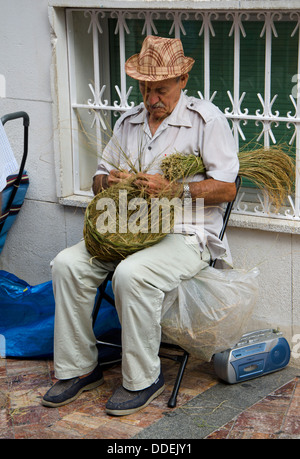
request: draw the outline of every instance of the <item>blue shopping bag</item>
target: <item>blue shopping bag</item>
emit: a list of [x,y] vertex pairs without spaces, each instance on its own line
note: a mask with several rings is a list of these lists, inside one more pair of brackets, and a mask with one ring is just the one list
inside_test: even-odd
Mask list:
[[[52,285],[50,281],[34,286],[29,285],[28,283],[12,274],[5,271],[0,271],[0,353],[2,357],[37,358],[52,357],[53,353],[54,322],[55,308],[55,304]],[[116,310],[109,302],[103,300],[94,328],[95,336],[100,336],[116,330],[120,330],[120,325]],[[107,294],[111,296],[112,294],[111,282],[107,287]]]

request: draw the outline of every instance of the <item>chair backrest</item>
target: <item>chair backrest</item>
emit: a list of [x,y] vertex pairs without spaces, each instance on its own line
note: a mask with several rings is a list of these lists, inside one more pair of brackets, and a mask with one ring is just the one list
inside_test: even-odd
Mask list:
[[[226,230],[233,206],[241,184],[241,179],[238,175],[235,181],[236,189],[236,193],[235,197],[232,201],[227,204],[224,214],[223,219],[223,224],[219,235],[219,239],[222,241]],[[214,267],[217,260],[216,259],[211,261],[210,266]]]

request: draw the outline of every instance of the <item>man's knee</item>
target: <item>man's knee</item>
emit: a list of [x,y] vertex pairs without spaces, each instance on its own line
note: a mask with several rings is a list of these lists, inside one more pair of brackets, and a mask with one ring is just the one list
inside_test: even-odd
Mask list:
[[138,265],[132,259],[128,258],[119,263],[115,270],[112,282],[113,288],[115,292],[117,288],[120,292],[125,291],[129,288],[133,285],[141,284],[145,275],[143,266]]
[[71,246],[71,248],[67,248],[58,253],[57,255],[52,262],[52,273],[54,277],[59,276],[61,277],[66,275],[67,272],[71,272],[72,271],[72,267],[76,266],[76,258],[74,252],[74,251]]

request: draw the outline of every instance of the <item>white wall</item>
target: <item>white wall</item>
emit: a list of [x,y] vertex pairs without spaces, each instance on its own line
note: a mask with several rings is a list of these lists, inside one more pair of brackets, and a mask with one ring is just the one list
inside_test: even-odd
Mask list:
[[249,331],[262,328],[279,328],[287,339],[294,350],[293,357],[293,364],[300,366],[300,347],[296,345],[300,342],[300,300],[299,289],[300,267],[300,236],[290,234],[229,227],[227,233],[236,268],[250,269],[255,266],[260,269],[259,284],[259,298],[256,304],[253,315],[248,327]]
[[[51,280],[50,261],[60,250],[75,243],[82,237],[83,219],[83,208],[65,207],[58,203],[56,188],[56,171],[54,161],[54,131],[52,119],[53,107],[50,78],[52,61],[51,32],[48,17],[47,0],[0,0],[0,73],[6,77],[6,99],[0,99],[0,116],[10,112],[22,110],[27,111],[30,117],[29,148],[27,167],[30,178],[30,185],[25,203],[7,239],[6,244],[0,256],[0,268],[13,273],[33,285]],[[285,233],[230,227],[228,233],[234,259],[237,267],[250,268],[256,266],[260,267],[260,295],[249,329],[279,327],[285,334],[292,346],[292,337],[300,333],[300,295],[299,290],[300,268],[300,236]],[[20,158],[22,147],[22,122],[7,123],[7,131],[16,155]],[[300,365],[300,350],[299,357],[293,360],[293,364]]]
[[[50,70],[52,54],[50,25],[48,18],[48,0],[0,0],[0,74],[4,75],[6,82],[6,98],[0,100],[0,116],[10,112],[25,110],[30,115],[29,150],[26,166],[30,179],[30,184],[25,202],[17,219],[9,234],[0,257],[0,268],[11,272],[33,285],[50,280],[51,276],[49,263],[54,256],[67,245],[71,245],[82,237],[83,209],[65,208],[59,204],[57,199],[53,144],[52,100],[50,78]],[[8,122],[5,127],[17,157],[21,159],[23,144],[23,133],[22,120]]]

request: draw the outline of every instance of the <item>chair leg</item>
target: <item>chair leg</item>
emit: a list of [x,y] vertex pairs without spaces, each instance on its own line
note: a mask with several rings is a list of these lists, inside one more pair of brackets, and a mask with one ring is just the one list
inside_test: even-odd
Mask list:
[[186,365],[189,357],[189,353],[185,351],[184,350],[184,354],[180,358],[181,363],[177,375],[176,379],[171,396],[168,402],[168,407],[173,408],[176,406],[178,393],[181,383]]
[[93,327],[94,327],[99,311],[101,304],[103,299],[105,299],[113,305],[114,305],[114,303],[113,299],[109,297],[110,296],[106,294],[105,290],[107,286],[109,279],[109,277],[108,276],[100,286],[99,289],[99,295],[96,302],[94,306],[94,309],[92,315],[92,321]]

